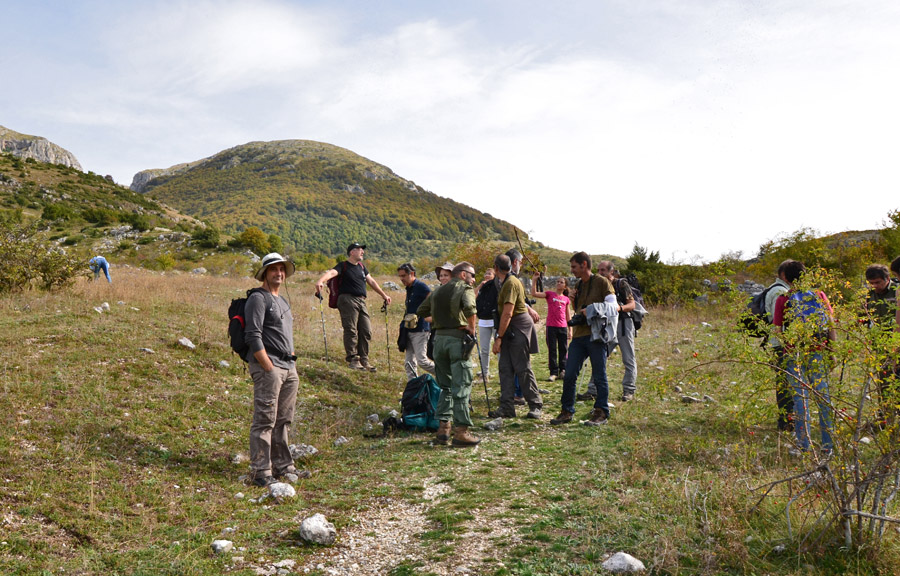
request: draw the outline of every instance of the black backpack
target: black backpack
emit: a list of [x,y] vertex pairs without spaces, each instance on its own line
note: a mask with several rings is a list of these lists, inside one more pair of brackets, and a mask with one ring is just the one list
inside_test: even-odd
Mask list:
[[762,338],[768,336],[768,331],[767,326],[770,322],[765,306],[766,297],[771,289],[778,284],[774,283],[752,298],[748,303],[747,308],[740,318],[740,326],[750,336],[756,338]]
[[[640,306],[646,309],[638,281],[635,275],[632,273],[616,280],[615,284],[616,296],[619,300],[620,282],[624,281],[630,288],[632,295],[636,303],[640,304]],[[642,326],[642,316],[631,314],[635,331],[640,330]]]
[[476,298],[476,314],[478,318],[486,320],[494,318],[494,313],[497,307],[498,292],[496,282],[492,280],[482,286]]
[[419,431],[429,430],[433,431],[437,429],[440,423],[436,414],[436,409],[441,393],[440,387],[431,375],[426,373],[408,381],[401,400],[402,422],[407,429]]
[[233,299],[228,309],[228,315],[229,321],[228,328],[228,332],[231,348],[241,359],[247,362],[246,356],[249,349],[244,340],[245,320],[245,308],[248,297],[254,292],[258,291],[267,292],[261,288],[255,288],[247,291],[247,296],[241,298]]

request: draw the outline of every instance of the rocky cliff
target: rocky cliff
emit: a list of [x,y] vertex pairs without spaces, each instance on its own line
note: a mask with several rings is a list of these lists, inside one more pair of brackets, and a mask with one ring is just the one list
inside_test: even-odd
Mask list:
[[0,126],[0,151],[11,153],[15,156],[22,158],[30,158],[42,162],[62,165],[83,171],[81,166],[76,157],[70,152],[42,137],[28,135],[19,133]]

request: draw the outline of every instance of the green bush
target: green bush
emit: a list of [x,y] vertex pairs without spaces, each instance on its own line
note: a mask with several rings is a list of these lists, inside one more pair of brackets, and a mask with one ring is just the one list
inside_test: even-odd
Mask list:
[[42,212],[41,218],[48,221],[59,220],[69,220],[77,216],[71,207],[55,203],[45,206]]
[[197,228],[192,234],[192,240],[199,246],[207,248],[214,248],[218,246],[220,242],[220,232],[217,227],[210,225],[203,228]]
[[88,208],[82,211],[82,217],[89,222],[102,226],[108,226],[118,222],[118,214],[113,210],[105,208]]
[[0,261],[3,265],[0,269],[0,293],[24,290],[34,287],[48,290],[69,285],[87,266],[86,262],[67,254],[63,250],[36,237],[39,230],[36,222],[28,225],[1,223],[0,228]]

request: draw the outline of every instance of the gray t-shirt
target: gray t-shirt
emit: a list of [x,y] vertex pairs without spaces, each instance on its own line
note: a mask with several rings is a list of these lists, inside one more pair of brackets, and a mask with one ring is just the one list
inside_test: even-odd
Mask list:
[[293,322],[290,306],[286,300],[280,296],[276,297],[264,290],[259,290],[252,293],[248,298],[245,307],[245,342],[249,347],[247,361],[251,363],[257,363],[253,353],[265,349],[274,365],[283,369],[289,369],[293,367],[294,361],[282,357],[286,355],[292,355],[294,351],[292,326]]
[[[769,322],[773,322],[775,310],[775,304],[778,296],[787,293],[791,287],[787,283],[779,278],[777,279],[772,287],[766,295],[765,300],[765,309]],[[771,347],[776,348],[783,347],[773,330],[768,342]]]

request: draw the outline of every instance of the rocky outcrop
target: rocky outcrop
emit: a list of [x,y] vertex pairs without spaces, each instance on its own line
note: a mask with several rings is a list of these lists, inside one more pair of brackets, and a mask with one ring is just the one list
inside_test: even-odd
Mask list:
[[7,152],[24,159],[31,158],[37,161],[62,165],[82,171],[82,167],[76,157],[70,152],[42,137],[22,134],[0,126],[0,150]]
[[136,192],[142,193],[146,191],[149,185],[152,180],[161,177],[180,173],[186,171],[190,168],[206,161],[206,159],[200,161],[178,164],[168,168],[162,169],[150,169],[141,171],[135,174],[132,182],[129,188]]

